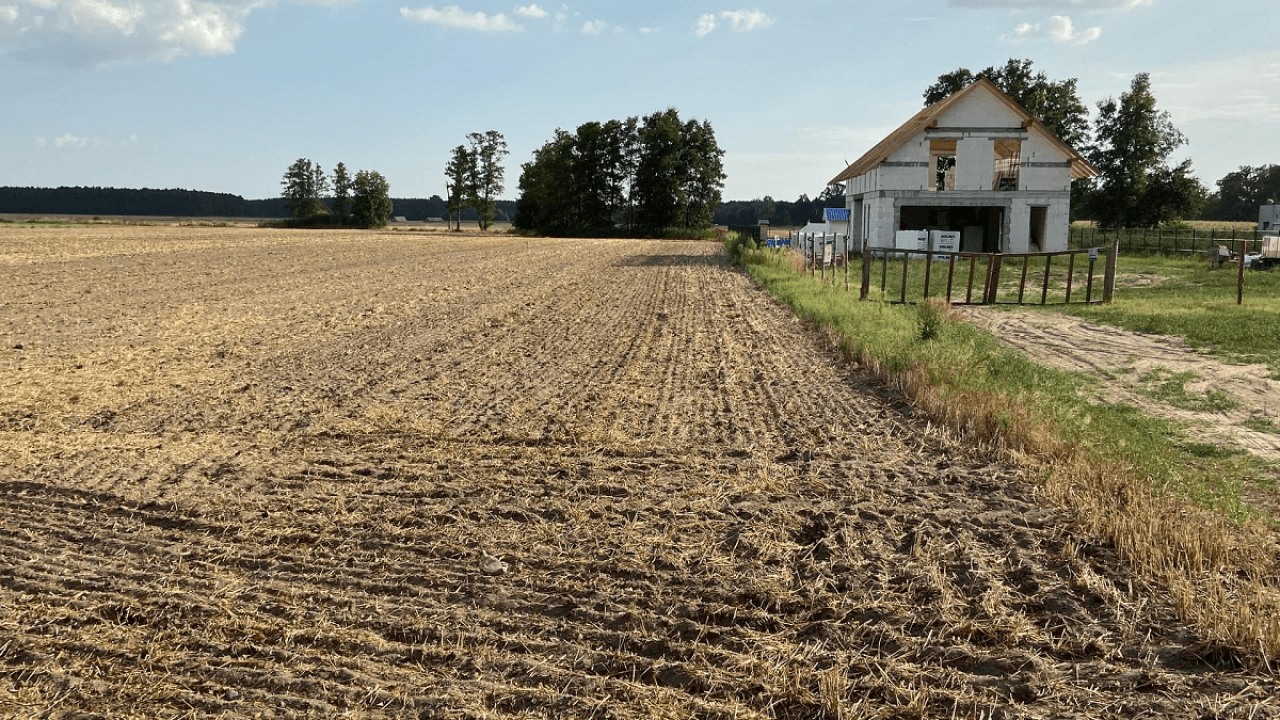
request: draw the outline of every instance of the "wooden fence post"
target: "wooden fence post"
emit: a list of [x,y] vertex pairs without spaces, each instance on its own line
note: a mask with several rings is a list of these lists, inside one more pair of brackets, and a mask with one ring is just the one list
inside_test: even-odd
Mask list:
[[1243,298],[1243,293],[1245,278],[1244,272],[1245,268],[1245,256],[1247,248],[1247,240],[1241,239],[1239,243],[1238,274],[1238,291],[1237,304],[1242,306]]
[[864,238],[862,253],[862,276],[860,294],[860,300],[866,300],[869,294],[871,271],[871,257],[869,244]]
[[1116,276],[1117,259],[1119,250],[1119,241],[1117,238],[1110,249],[1105,268],[1104,277],[1103,300],[1104,304],[1109,304],[1112,302]]
[[986,294],[984,298],[984,304],[994,305],[997,299],[999,287],[999,281],[1002,262],[1002,254],[996,253],[991,256],[988,271]]

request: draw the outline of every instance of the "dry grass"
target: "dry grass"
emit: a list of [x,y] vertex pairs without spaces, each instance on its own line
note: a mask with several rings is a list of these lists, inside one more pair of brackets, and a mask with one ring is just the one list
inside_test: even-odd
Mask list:
[[[743,277],[716,265],[712,243],[424,238],[407,233],[318,233],[207,228],[0,229],[0,261],[17,277],[0,294],[0,572],[0,717],[612,717],[616,718],[1279,717],[1273,673],[1232,644],[1179,620],[1178,600],[1051,504],[1020,463],[1001,460],[920,414],[868,373],[854,370]],[[508,573],[484,574],[481,550],[509,562]],[[1221,551],[1205,546],[1206,569]]]

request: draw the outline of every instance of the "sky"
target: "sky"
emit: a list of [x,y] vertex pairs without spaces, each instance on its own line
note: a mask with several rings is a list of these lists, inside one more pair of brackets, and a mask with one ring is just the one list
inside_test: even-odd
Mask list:
[[1149,73],[1156,102],[1189,141],[1179,152],[1207,187],[1244,165],[1280,164],[1280,2],[1269,0],[992,0],[634,0],[618,1],[424,0],[0,0],[0,186],[175,188],[231,193],[250,199],[277,197],[285,169],[298,158],[383,173],[394,197],[443,196],[448,153],[472,132],[498,130],[508,142],[505,199],[516,199],[521,165],[559,129],[677,108],[682,118],[710,121],[725,156],[724,200],[816,196],[834,176],[922,107],[922,93],[941,75],[962,67],[975,71],[1023,57],[1054,81],[1077,78],[1080,97],[1089,108],[1125,92],[1137,73]]

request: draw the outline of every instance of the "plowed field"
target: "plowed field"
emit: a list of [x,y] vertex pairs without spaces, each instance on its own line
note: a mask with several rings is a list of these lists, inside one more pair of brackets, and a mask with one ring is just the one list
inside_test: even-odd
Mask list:
[[917,419],[903,402],[840,360],[786,311],[720,262],[713,243],[525,240],[363,233],[98,226],[0,230],[0,717],[581,717],[608,718],[1027,717],[1280,717],[1275,678],[1180,624],[1160,592],[1123,569],[1109,550],[1073,533],[1071,517],[1044,504],[1016,468],[973,453]]

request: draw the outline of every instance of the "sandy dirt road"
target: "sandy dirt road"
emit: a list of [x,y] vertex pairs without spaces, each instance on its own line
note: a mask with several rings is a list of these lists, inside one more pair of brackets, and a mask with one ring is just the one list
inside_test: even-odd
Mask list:
[[1125,571],[1108,550],[1073,534],[1069,517],[1044,505],[1016,469],[973,454],[930,429],[899,400],[839,360],[785,310],[719,261],[711,243],[427,238],[410,234],[106,227],[0,229],[0,717],[554,717],[559,718],[1280,717],[1274,674],[1240,668],[1233,654],[1180,624],[1160,592]]
[[[1227,447],[1238,447],[1268,461],[1280,462],[1280,434],[1248,427],[1249,420],[1264,420],[1273,428],[1280,419],[1280,381],[1273,379],[1267,365],[1230,363],[1206,353],[1193,350],[1180,338],[1138,333],[1069,316],[1025,311],[1007,311],[974,307],[963,311],[969,320],[996,333],[1002,340],[1042,364],[1091,375],[1098,380],[1091,397],[1098,402],[1127,403],[1181,423],[1195,440]],[[1185,386],[1187,398],[1197,399],[1215,392],[1230,399],[1219,408],[1182,406],[1153,399],[1151,389],[1160,379],[1182,374],[1189,378]]]

